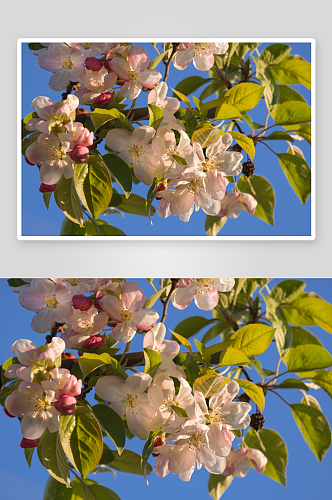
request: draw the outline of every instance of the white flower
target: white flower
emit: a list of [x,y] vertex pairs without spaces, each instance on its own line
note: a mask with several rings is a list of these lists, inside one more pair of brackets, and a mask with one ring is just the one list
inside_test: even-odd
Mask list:
[[185,309],[191,302],[194,299],[196,306],[203,310],[212,310],[217,304],[219,300],[218,292],[228,292],[234,287],[234,278],[181,278],[179,281],[179,287],[177,288],[172,296],[172,304],[178,309]]
[[164,340],[166,332],[166,328],[163,323],[159,323],[155,325],[145,334],[143,342],[143,348],[147,348],[155,351],[159,353],[161,357],[162,362],[158,370],[176,370],[176,366],[172,360],[178,353],[180,349],[180,345],[175,341]]
[[226,461],[227,466],[225,470],[221,475],[226,476],[233,474],[237,477],[241,478],[245,477],[250,469],[252,464],[256,470],[259,474],[263,473],[268,460],[267,458],[260,450],[248,448],[242,448],[238,450],[234,450],[227,456]]
[[205,42],[200,42],[198,43],[180,43],[179,50],[174,56],[173,63],[176,69],[183,70],[187,68],[192,60],[194,65],[198,70],[205,71],[210,70],[214,63],[214,58],[213,54],[224,54],[228,48],[228,43],[224,42],[213,43]]

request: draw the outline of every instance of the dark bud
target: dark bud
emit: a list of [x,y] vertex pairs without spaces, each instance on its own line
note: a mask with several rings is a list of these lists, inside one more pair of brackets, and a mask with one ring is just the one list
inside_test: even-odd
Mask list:
[[250,399],[250,397],[245,393],[241,394],[239,397],[238,395],[238,400],[242,402],[249,403]]
[[235,144],[231,149],[236,152],[240,152],[242,151],[242,147],[238,144]]
[[48,185],[43,183],[41,183],[39,190],[42,193],[54,192],[57,186],[57,184]]
[[[157,187],[157,193],[159,192],[167,189],[164,183],[162,182],[160,182]],[[156,200],[160,200],[163,198],[160,196],[156,196]]]
[[23,437],[20,444],[20,447],[24,449],[31,448],[33,448],[37,447],[40,441],[40,439],[28,439]]
[[254,173],[255,169],[254,163],[250,160],[249,160],[245,162],[244,161],[243,166],[242,172],[246,177],[250,177]]
[[256,413],[251,415],[251,417],[250,426],[257,431],[263,427],[265,422],[265,418],[264,417],[258,409],[256,412]]

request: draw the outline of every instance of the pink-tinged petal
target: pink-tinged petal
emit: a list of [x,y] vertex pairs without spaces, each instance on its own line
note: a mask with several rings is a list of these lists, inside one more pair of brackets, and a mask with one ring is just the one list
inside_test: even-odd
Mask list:
[[155,474],[159,477],[164,477],[170,472],[169,467],[169,457],[168,455],[164,456],[160,454],[159,454],[156,460],[154,470]]
[[[164,324],[162,323],[157,323],[159,324],[155,325],[151,331],[153,331],[156,345],[160,346],[163,342],[166,334],[166,328]],[[175,343],[178,345],[178,344],[176,341]]]
[[121,290],[121,300],[124,306],[129,309],[133,312],[140,310],[144,306],[145,300],[145,296],[143,291],[137,283],[133,282],[126,282],[123,286]]
[[215,161],[215,164],[222,173],[227,176],[235,176],[239,175],[242,171],[242,166],[241,161],[243,157],[242,153],[234,152],[227,151],[220,154]]
[[180,101],[176,98],[165,97],[165,102],[167,103],[166,110],[172,114],[173,114],[179,109],[180,105]]
[[61,160],[61,167],[62,173],[66,179],[72,178],[73,176],[75,162],[68,156],[65,157],[65,158]]
[[226,181],[223,175],[219,172],[213,173],[215,172],[208,172],[205,178],[205,182],[206,192],[214,199],[221,200],[225,196],[226,188]]
[[164,340],[162,344],[163,347],[165,347],[163,351],[163,354],[171,359],[173,359],[178,353],[180,349],[180,345],[175,341]]
[[51,329],[53,325],[53,319],[54,315],[53,314],[53,310],[44,310],[39,312],[33,317],[30,327],[35,331],[39,333],[46,333],[51,330]]
[[124,81],[127,82],[129,81],[128,74],[130,70],[130,66],[128,62],[121,58],[119,58],[115,57],[109,64],[113,72],[120,78]]
[[213,53],[211,50],[208,54],[201,56],[195,56],[193,60],[193,63],[196,68],[201,71],[207,71],[211,69],[214,63],[214,58]]
[[140,94],[142,87],[141,83],[136,80],[131,80],[123,85],[121,89],[121,94],[124,98],[128,98],[132,100],[134,99]]
[[69,75],[67,70],[59,70],[51,76],[49,82],[49,86],[51,89],[56,91],[60,91],[66,88],[68,84],[69,80]]
[[215,43],[213,49],[212,49],[214,54],[223,54],[227,52],[229,45],[227,42],[217,42],[219,43]]
[[122,419],[125,413],[125,406],[121,401],[117,401],[107,405],[112,409],[113,409]]
[[4,375],[6,378],[13,379],[20,377],[19,376],[16,372],[26,368],[26,366],[21,364],[11,364],[4,373]]
[[194,199],[192,195],[188,191],[186,187],[181,187],[176,189],[174,194],[171,200],[171,210],[174,215],[180,215],[188,212],[193,209],[194,205]]
[[245,193],[240,193],[239,201],[241,202],[247,211],[249,215],[253,215],[257,206],[257,201],[252,195]]
[[46,420],[47,426],[49,430],[51,433],[56,432],[59,430],[60,413],[56,410],[54,406],[52,406],[45,412],[46,414]]
[[235,282],[234,278],[220,278],[220,282],[216,285],[217,290],[221,292],[227,292],[231,290],[234,286]]
[[152,379],[150,375],[142,373],[135,373],[131,375],[130,375],[125,382],[125,386],[124,389],[126,394],[128,393],[132,395],[137,395],[143,393],[150,385],[152,381]]
[[231,450],[232,446],[232,438],[231,431],[223,425],[221,429],[216,425],[210,425],[207,435],[210,449],[214,451],[216,455],[224,457],[228,456]]
[[231,209],[236,205],[237,205],[239,201],[240,194],[241,193],[237,192],[225,196],[221,202],[221,209],[228,212]]
[[203,211],[209,215],[217,215],[220,211],[221,207],[220,204],[220,200],[215,200],[211,198],[208,194],[200,190],[198,194],[194,196],[195,202]]
[[117,75],[114,73],[109,73],[105,76],[104,81],[104,87],[103,91],[105,92],[111,90],[114,86],[117,80]]
[[196,457],[199,462],[203,464],[206,469],[211,473],[216,474],[221,474],[225,470],[226,466],[226,458],[218,456],[210,449],[206,445],[201,445],[199,450],[196,454]]
[[132,162],[134,173],[138,179],[146,185],[150,186],[152,183],[155,177],[158,177],[158,170],[153,167],[150,162],[149,158],[141,160],[143,157],[139,158],[133,157]]
[[125,383],[126,381],[116,376],[106,376],[98,379],[95,389],[96,394],[102,399],[109,402],[113,402],[120,401],[124,398],[126,394],[125,389]]
[[21,423],[21,430],[22,436],[28,439],[36,439],[40,437],[45,431],[47,427],[47,423],[46,416],[45,412],[38,412],[34,413],[30,412],[23,416]]
[[153,127],[147,126],[141,126],[136,128],[132,134],[132,138],[131,139],[132,145],[143,146],[149,142],[155,135],[155,130]]
[[16,354],[18,359],[19,360],[21,364],[26,365],[29,363],[29,359],[34,357],[34,353],[39,354],[39,352],[35,344],[31,341],[27,339],[20,339],[16,341],[15,341],[13,345],[12,344],[11,352]]
[[188,286],[193,282],[195,281],[195,278],[181,278],[179,281],[179,288],[184,288]]
[[200,309],[208,311],[213,309],[217,306],[219,299],[218,292],[214,289],[204,294],[197,294],[194,299],[196,304]]
[[234,473],[235,476],[241,478],[245,477],[246,475],[249,471],[251,467],[250,461],[249,460],[245,460],[235,468]]
[[131,147],[131,140],[132,134],[130,131],[123,129],[115,129],[108,131],[105,140],[106,145],[110,148],[118,152],[128,151]]
[[193,60],[195,52],[194,46],[190,45],[187,49],[178,51],[173,58],[173,63],[175,68],[181,70],[183,70],[187,68],[192,60]]
[[144,336],[143,343],[143,348],[145,348],[152,349],[154,345],[155,341],[155,336],[153,330],[154,329],[150,329]]
[[144,48],[140,46],[132,46],[129,52],[128,57],[128,61],[131,67],[131,68],[135,69],[139,72],[141,72],[147,69],[149,65],[150,60],[148,55]]
[[113,296],[108,295],[104,295],[100,300],[99,303],[101,306],[103,310],[109,317],[118,322],[122,322],[122,319],[120,313],[123,308],[123,303],[117,298]]
[[41,165],[40,172],[40,181],[45,184],[49,185],[56,184],[60,179],[62,175],[62,170],[60,165],[59,167],[59,162],[55,161],[46,161]]
[[126,321],[117,325],[116,326],[113,330],[113,336],[115,340],[120,341],[126,343],[130,341],[134,336],[137,330],[136,324],[134,322],[130,321]]
[[137,81],[145,88],[151,88],[155,85],[156,85],[158,81],[162,78],[162,76],[160,72],[156,70],[148,70],[141,72],[138,76]]
[[248,458],[252,463],[259,474],[263,473],[265,469],[265,467],[268,461],[267,457],[259,450],[255,449],[250,449],[249,447],[247,454]]
[[227,215],[232,218],[234,218],[234,219],[238,217],[242,211],[243,208],[241,204],[239,203],[232,208],[228,211]]
[[188,443],[182,444],[175,445],[173,450],[170,456],[169,466],[170,470],[173,474],[177,474],[186,472],[194,467],[196,460],[196,456],[195,452],[190,449]]
[[151,424],[150,420],[143,416],[139,410],[135,412],[135,408],[132,409],[127,407],[126,412],[127,422],[129,430],[136,436],[145,441],[149,436],[151,428]]
[[121,158],[128,166],[131,165],[132,161],[132,156],[130,152],[128,151],[123,151],[125,152],[118,153],[117,156]]
[[196,292],[194,288],[178,288],[172,296],[172,302],[174,306],[178,309],[182,310],[186,308],[191,302],[194,297]]
[[239,386],[236,381],[231,381],[221,388],[217,393],[213,394],[210,400],[209,404],[211,409],[215,410],[224,405],[228,404],[238,394],[239,390]]
[[136,324],[136,328],[145,331],[143,330],[147,330],[152,327],[151,326],[155,324],[159,317],[159,314],[155,311],[151,309],[142,309],[142,310],[135,312],[132,317],[132,322]]
[[108,321],[108,315],[103,312],[99,312],[94,318],[94,322],[93,333],[98,333],[102,331],[106,326]]
[[166,218],[171,215],[171,200],[169,199],[162,198],[159,203],[157,211],[158,215],[163,218]]

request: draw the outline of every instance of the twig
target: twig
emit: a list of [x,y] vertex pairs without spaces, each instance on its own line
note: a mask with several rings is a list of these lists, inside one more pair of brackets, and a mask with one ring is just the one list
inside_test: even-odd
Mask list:
[[175,54],[178,50],[180,44],[178,43],[172,43],[172,50],[169,57],[167,62],[165,66],[165,72],[163,80],[165,83],[169,75],[169,71],[170,63]]
[[59,323],[55,322],[50,332],[51,333],[46,336],[46,343],[51,343],[53,339],[65,324],[66,323]]
[[179,278],[171,278],[172,285],[169,293],[163,305],[163,313],[160,322],[163,323],[164,323],[165,320],[167,315],[167,310],[169,302],[171,298],[171,296],[177,287],[178,286]]

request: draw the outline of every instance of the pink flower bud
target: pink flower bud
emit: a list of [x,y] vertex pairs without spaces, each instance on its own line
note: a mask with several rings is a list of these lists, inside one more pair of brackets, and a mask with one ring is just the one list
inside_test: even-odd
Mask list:
[[11,415],[8,411],[6,407],[4,405],[4,411],[7,416],[11,418],[15,418],[15,416]]
[[63,414],[67,414],[72,413],[75,408],[77,402],[76,398],[71,396],[65,395],[61,395],[58,401],[55,402],[54,406],[57,411]]
[[110,63],[115,56],[112,54],[107,54],[106,59],[105,63],[104,61],[104,66],[107,70],[111,71],[111,68]]
[[36,164],[30,162],[25,154],[25,160],[28,164],[32,166]]
[[101,60],[96,58],[97,57],[87,57],[85,61],[85,65],[87,70],[98,71],[102,68],[103,65]]
[[89,149],[86,147],[77,145],[74,148],[70,153],[69,155],[72,160],[76,162],[82,162],[86,161],[86,159],[89,153]]
[[90,298],[82,294],[78,294],[80,295],[74,295],[72,298],[72,304],[74,308],[74,309],[78,309],[81,311],[86,311],[90,309],[92,305],[92,302]]
[[96,104],[107,105],[114,101],[114,96],[108,92],[100,94],[94,102],[93,104]]
[[104,345],[105,345],[105,339],[102,337],[98,335],[93,335],[95,336],[90,337],[83,345],[82,347],[88,349],[98,349]]
[[43,183],[41,183],[39,190],[41,193],[54,192],[57,186],[57,184],[48,185]]
[[[163,446],[165,444],[163,440],[161,439],[163,438],[157,437],[154,441],[154,447]],[[157,457],[159,454],[159,452],[155,452],[154,454],[152,451],[152,456]]]
[[[166,187],[164,183],[162,182],[160,182],[157,187],[157,192],[159,192],[167,189],[166,188]],[[156,196],[156,200],[160,200],[163,198],[161,197]]]
[[98,311],[100,311],[105,312],[100,304],[100,302],[101,298],[105,296],[105,293],[97,290],[96,297],[94,300],[94,305]]
[[40,439],[28,439],[23,437],[20,444],[20,447],[24,449],[30,448],[34,448],[37,447],[40,441]]

